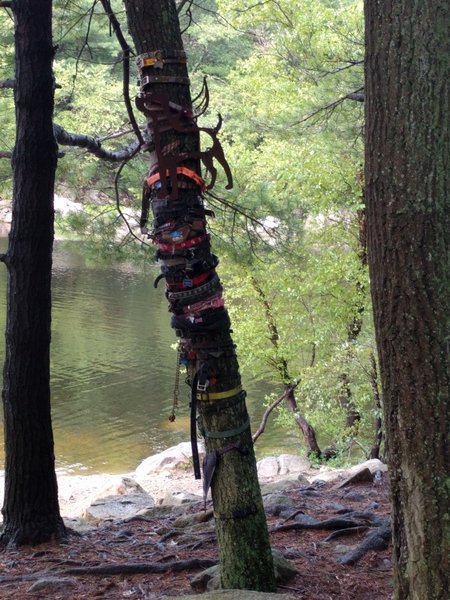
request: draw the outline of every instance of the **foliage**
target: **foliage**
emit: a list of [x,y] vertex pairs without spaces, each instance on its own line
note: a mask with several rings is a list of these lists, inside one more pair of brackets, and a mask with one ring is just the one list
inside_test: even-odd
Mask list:
[[[336,439],[345,434],[343,409],[338,402],[340,376],[344,371],[349,375],[352,398],[362,416],[360,431],[367,435],[373,417],[368,379],[368,354],[373,344],[372,325],[368,317],[367,276],[358,245],[358,216],[361,206],[360,165],[362,161],[361,126],[361,104],[344,98],[362,87],[362,8],[360,0],[270,0],[266,2],[201,0],[190,6],[190,15],[181,15],[187,28],[184,36],[194,91],[200,89],[203,76],[207,74],[211,99],[210,110],[202,119],[202,124],[213,125],[220,111],[224,119],[222,139],[234,177],[235,187],[224,197],[253,218],[230,214],[216,198],[208,197],[217,215],[212,224],[214,247],[228,257],[220,266],[243,364],[259,378],[280,382],[279,363],[286,359],[292,377],[301,379],[296,393],[302,412],[318,430],[321,439]],[[83,0],[77,3],[55,0],[54,35],[58,48],[55,60],[55,121],[69,131],[91,134],[114,148],[126,146],[132,137],[122,99],[121,51],[113,35],[108,37],[109,24],[100,3]],[[117,165],[106,164],[77,149],[64,149],[65,156],[59,160],[58,177],[60,191],[85,204],[85,211],[56,220],[61,232],[89,235],[94,253],[117,258],[130,256],[122,241],[129,233],[114,211],[116,201],[115,176]],[[145,156],[133,160],[122,170],[117,190],[123,209],[135,228],[141,184],[147,167]],[[263,306],[251,278],[263,288],[279,332],[277,347],[271,342]],[[13,123],[11,91],[0,92],[0,107],[8,105],[4,139],[12,147]],[[11,77],[12,54],[10,37],[0,58],[0,77]],[[363,329],[355,341],[348,342],[348,326],[356,315],[364,315]],[[112,3],[125,33],[126,25],[120,1]],[[133,244],[138,260],[149,250]],[[0,161],[3,178],[10,168]],[[219,179],[218,196],[223,195]]]

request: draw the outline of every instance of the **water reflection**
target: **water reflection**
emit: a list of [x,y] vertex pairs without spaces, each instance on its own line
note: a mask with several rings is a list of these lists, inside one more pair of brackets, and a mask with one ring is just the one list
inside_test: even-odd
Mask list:
[[[57,466],[73,471],[104,472],[121,472],[133,470],[142,459],[169,446],[188,439],[188,388],[182,383],[180,415],[173,424],[168,421],[173,394],[176,355],[172,347],[177,340],[169,325],[166,301],[161,289],[155,290],[152,284],[157,272],[153,265],[141,269],[128,265],[94,265],[83,255],[81,243],[56,242],[54,255],[51,378],[53,422]],[[260,419],[262,389],[243,378],[249,393],[254,420]],[[260,452],[267,451],[287,436],[273,427],[258,446]],[[3,268],[0,277],[0,328],[4,331],[5,319],[6,272]],[[4,351],[2,346],[0,360],[3,365]]]

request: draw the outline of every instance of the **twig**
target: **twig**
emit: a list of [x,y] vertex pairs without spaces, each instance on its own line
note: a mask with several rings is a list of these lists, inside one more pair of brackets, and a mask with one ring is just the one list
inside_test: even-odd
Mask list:
[[0,83],[0,89],[14,89],[15,81],[10,79],[6,79],[8,80],[1,80]]
[[283,392],[266,410],[262,418],[261,423],[259,427],[252,437],[254,443],[258,438],[264,431],[267,423],[268,418],[272,411],[287,397],[289,393],[297,387],[298,383],[294,383],[287,386]]
[[85,149],[99,158],[103,160],[114,162],[124,161],[125,160],[133,157],[140,149],[140,143],[136,140],[126,148],[122,150],[114,151],[105,150],[101,145],[100,141],[91,136],[69,132],[68,132],[58,125],[54,124],[54,130],[56,141],[62,145],[80,147]]
[[109,0],[100,0],[101,3],[109,19],[115,34],[123,52],[123,89],[124,101],[126,106],[129,119],[140,146],[144,145],[144,141],[140,130],[135,118],[131,102],[129,91],[130,69],[130,55],[133,54],[123,34],[119,23],[113,11]]
[[119,167],[116,173],[114,180],[114,186],[116,202],[116,207],[119,214],[122,219],[126,225],[128,229],[130,235],[135,239],[146,246],[150,247],[150,245],[145,242],[140,238],[133,232],[129,223],[127,219],[123,213],[120,206],[120,197],[118,185],[121,173],[126,164],[132,159],[134,155],[138,153],[139,146],[132,155],[124,160]]

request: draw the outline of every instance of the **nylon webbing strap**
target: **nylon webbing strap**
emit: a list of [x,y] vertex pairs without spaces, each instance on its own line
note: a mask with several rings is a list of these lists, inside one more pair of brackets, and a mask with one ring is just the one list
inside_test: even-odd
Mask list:
[[192,382],[191,393],[190,430],[191,443],[193,466],[195,479],[201,479],[201,473],[197,439],[196,404],[196,394],[198,378],[198,374],[195,374]]
[[248,419],[244,424],[237,428],[232,430],[213,432],[204,431],[204,436],[213,439],[222,439],[231,437],[236,436],[244,432],[250,425],[250,420]]
[[216,400],[220,400],[233,397],[240,393],[242,390],[242,386],[240,385],[230,390],[228,390],[221,392],[197,392],[197,400],[210,401]]

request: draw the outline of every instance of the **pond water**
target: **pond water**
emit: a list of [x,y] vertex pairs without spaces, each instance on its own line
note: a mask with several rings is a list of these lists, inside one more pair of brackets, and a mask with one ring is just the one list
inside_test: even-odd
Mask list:
[[[73,473],[130,472],[146,457],[170,446],[189,439],[189,389],[180,377],[180,406],[175,423],[167,421],[172,404],[175,375],[176,352],[173,347],[177,340],[169,324],[167,305],[162,288],[154,289],[153,281],[159,271],[153,265],[143,268],[125,264],[105,265],[87,258],[82,242],[57,241],[55,245],[53,265],[53,301],[51,367],[52,413],[57,466]],[[290,436],[270,422],[267,429],[256,445],[258,455],[297,449],[298,439],[294,433]],[[243,372],[243,381],[248,393],[248,403],[254,430],[258,425],[264,409],[262,403],[267,386],[262,382],[251,381]],[[0,268],[0,329],[4,332],[6,305],[6,268]],[[4,348],[0,347],[0,362],[3,366]],[[2,240],[2,247],[6,249],[6,240]]]

